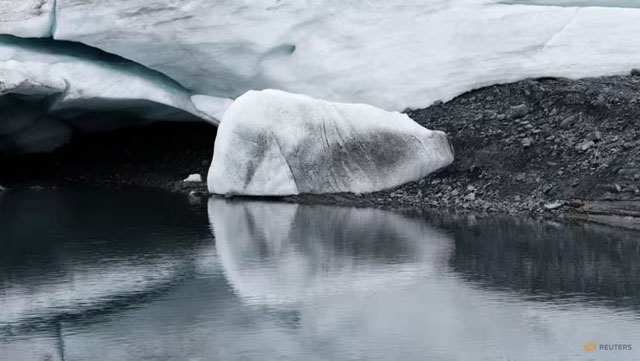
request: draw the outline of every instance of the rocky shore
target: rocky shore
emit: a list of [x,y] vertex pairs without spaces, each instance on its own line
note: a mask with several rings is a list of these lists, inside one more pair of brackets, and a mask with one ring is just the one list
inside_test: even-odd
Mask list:
[[[640,72],[635,71],[630,75],[571,80],[554,78],[531,79],[509,84],[491,86],[466,93],[446,103],[437,103],[426,109],[406,110],[410,117],[426,127],[447,132],[456,152],[454,165],[423,179],[391,190],[363,195],[349,194],[285,197],[286,201],[406,209],[443,209],[456,212],[498,213],[560,219],[574,218],[640,229]],[[158,187],[203,196],[207,195],[204,184],[183,183],[182,179],[192,173],[205,175],[211,158],[214,130],[195,125],[187,135],[176,136],[176,129],[161,125],[160,135],[173,139],[182,139],[177,146],[167,148],[161,137],[154,133],[155,149],[134,134],[127,137],[116,136],[108,144],[117,144],[119,153],[129,160],[121,163],[117,157],[108,162],[104,160],[78,161],[77,153],[91,144],[77,144],[47,156],[47,164],[57,164],[46,177],[54,183],[87,183],[111,186],[129,185]],[[8,171],[3,168],[0,177]],[[106,154],[105,159],[115,155]]]
[[[469,92],[446,103],[439,103],[425,109],[409,110],[408,114],[423,126],[447,132],[456,151],[456,162],[446,169],[419,181],[391,190],[361,197],[353,195],[336,196],[339,202],[363,204],[397,208],[442,209],[491,213],[506,213],[549,218],[576,218],[640,229],[640,72],[634,70],[631,75],[574,80],[547,78],[493,86]],[[301,197],[306,201],[319,201],[318,197]]]

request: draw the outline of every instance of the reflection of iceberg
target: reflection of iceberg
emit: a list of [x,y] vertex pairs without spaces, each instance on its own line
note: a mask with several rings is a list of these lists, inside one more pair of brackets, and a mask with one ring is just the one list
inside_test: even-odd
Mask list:
[[240,296],[248,303],[263,304],[279,304],[299,301],[346,292],[364,292],[406,283],[446,264],[452,242],[446,235],[434,229],[423,221],[410,219],[394,213],[379,210],[314,206],[253,201],[229,203],[219,199],[211,199],[209,205],[209,214],[215,235],[217,251],[228,279]]

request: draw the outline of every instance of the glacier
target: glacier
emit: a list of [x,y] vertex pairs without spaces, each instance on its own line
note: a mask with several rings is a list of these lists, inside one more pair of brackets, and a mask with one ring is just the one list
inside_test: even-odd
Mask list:
[[224,194],[272,196],[350,192],[367,193],[386,189],[419,179],[454,162],[453,150],[445,133],[424,128],[404,114],[386,111],[369,105],[327,102],[306,96],[276,90],[248,91],[237,99],[226,113],[219,127],[214,147],[214,154],[207,179],[209,191],[216,194]]
[[[514,4],[491,0],[407,0],[403,1],[275,0],[183,0],[0,0],[0,33],[24,38],[25,43],[16,44],[18,38],[2,37],[0,58],[2,82],[12,76],[20,76],[27,80],[20,87],[37,87],[49,97],[58,99],[51,114],[28,124],[58,124],[57,129],[81,127],[108,129],[122,125],[112,119],[70,123],[60,115],[75,117],[88,110],[136,109],[143,119],[164,120],[186,119],[203,120],[215,123],[223,117],[232,100],[250,90],[277,89],[332,101],[369,104],[388,110],[401,111],[410,108],[423,108],[439,100],[446,101],[471,89],[533,77],[553,76],[575,78],[626,73],[633,68],[640,68],[640,12],[633,1],[575,0],[512,0]],[[101,50],[121,60],[112,62],[70,53],[62,55],[55,51],[55,45],[66,49],[72,43]],[[0,149],[15,147],[10,136],[0,136]],[[39,42],[36,38],[47,38],[51,45]],[[23,149],[36,149],[37,145],[21,145]],[[12,93],[23,94],[14,86]],[[563,5],[542,6],[525,4]]]
[[0,34],[0,106],[2,110],[2,124],[0,128],[0,150],[5,149],[22,152],[49,151],[71,139],[72,128],[90,132],[114,129],[132,124],[122,119],[132,119],[136,122],[165,120],[170,121],[207,121],[218,124],[217,114],[222,114],[228,105],[227,100],[203,95],[195,95],[172,80],[156,72],[116,56],[79,44],[41,39],[24,39]]
[[437,100],[445,101],[474,88],[532,77],[548,76],[581,77],[625,73],[640,64],[640,10],[627,8],[532,6],[503,4],[490,0],[406,0],[402,1],[280,0],[226,0],[222,1],[192,0],[178,2],[170,0],[88,0],[80,1],[58,0],[54,38],[82,42],[124,57],[163,73],[195,92],[232,99],[249,90],[273,88],[333,101],[368,103],[388,110],[425,107]]

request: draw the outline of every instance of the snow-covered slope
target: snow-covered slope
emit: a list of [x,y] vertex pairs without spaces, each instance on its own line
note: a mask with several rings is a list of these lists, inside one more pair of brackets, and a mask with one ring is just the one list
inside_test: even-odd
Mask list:
[[404,114],[386,111],[369,105],[326,102],[306,96],[274,90],[248,92],[237,99],[225,114],[217,134],[213,159],[207,180],[210,192],[219,194],[270,195],[314,194],[348,192],[361,193],[378,191],[414,181],[450,164],[453,160],[453,152],[445,133],[425,129]]
[[335,101],[367,103],[391,110],[426,106],[438,99],[446,100],[472,88],[534,76],[557,76],[580,77],[627,72],[633,67],[640,67],[640,10],[624,8],[583,8],[507,5],[488,0],[415,0],[392,1],[294,0],[187,0],[178,2],[171,0],[57,0],[55,38],[80,41],[120,55],[166,74],[188,88],[204,94],[235,97],[250,89],[274,88]]

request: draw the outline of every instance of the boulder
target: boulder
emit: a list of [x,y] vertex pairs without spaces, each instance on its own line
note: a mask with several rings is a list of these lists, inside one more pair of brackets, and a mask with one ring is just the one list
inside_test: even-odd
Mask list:
[[378,191],[415,181],[453,162],[453,150],[444,132],[425,129],[404,114],[384,111],[369,105],[334,103],[276,90],[249,91],[237,99],[226,113],[218,130],[212,163],[208,177],[208,187],[211,193],[263,196],[334,193],[344,192],[363,193]]

